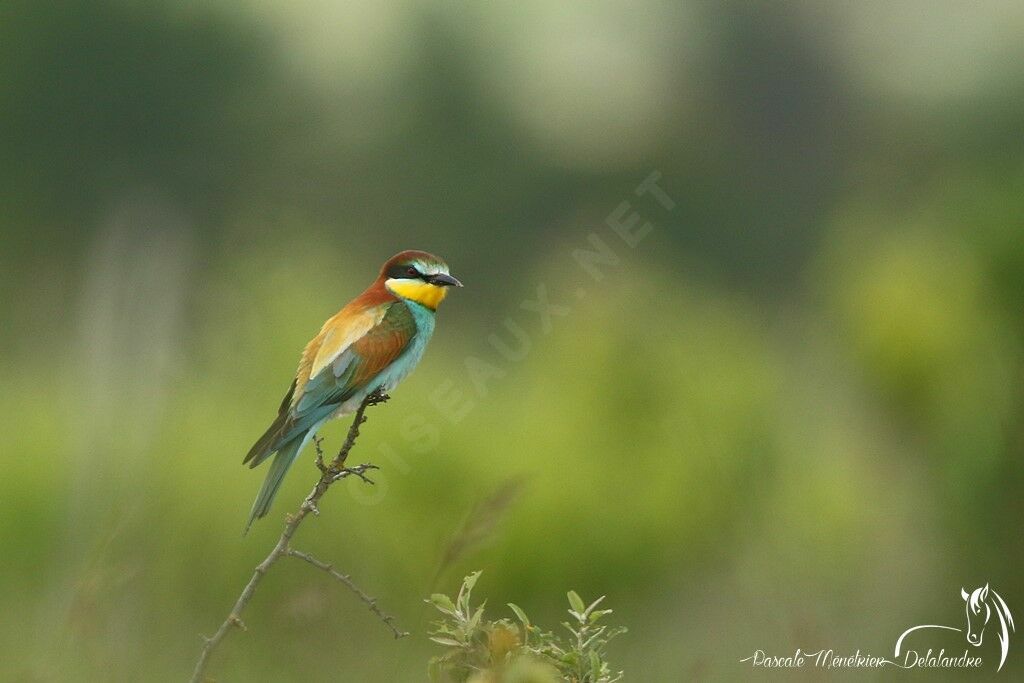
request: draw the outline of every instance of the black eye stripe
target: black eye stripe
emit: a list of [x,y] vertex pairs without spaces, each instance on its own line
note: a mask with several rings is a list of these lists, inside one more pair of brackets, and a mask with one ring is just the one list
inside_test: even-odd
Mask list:
[[417,278],[423,278],[423,275],[413,266],[406,264],[400,264],[391,267],[386,275],[390,278],[402,279]]

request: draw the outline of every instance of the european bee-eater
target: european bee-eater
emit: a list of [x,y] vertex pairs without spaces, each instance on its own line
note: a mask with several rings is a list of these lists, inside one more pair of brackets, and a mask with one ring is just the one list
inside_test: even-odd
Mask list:
[[436,309],[451,286],[462,287],[461,282],[449,274],[449,268],[442,259],[423,251],[409,250],[395,255],[384,264],[376,280],[363,292],[325,322],[320,331],[305,347],[294,379],[279,408],[278,416],[242,461],[254,468],[276,452],[270,469],[254,503],[247,527],[255,520],[266,515],[289,467],[326,420],[355,412],[366,396],[376,390],[390,391],[417,365],[434,330]]

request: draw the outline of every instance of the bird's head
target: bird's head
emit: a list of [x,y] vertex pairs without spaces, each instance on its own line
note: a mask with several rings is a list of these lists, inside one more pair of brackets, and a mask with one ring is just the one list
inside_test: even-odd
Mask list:
[[429,253],[415,250],[408,250],[395,255],[383,265],[380,276],[385,286],[392,294],[403,299],[415,302],[434,310],[446,295],[449,287],[462,287],[462,282],[450,275],[448,266],[442,259]]

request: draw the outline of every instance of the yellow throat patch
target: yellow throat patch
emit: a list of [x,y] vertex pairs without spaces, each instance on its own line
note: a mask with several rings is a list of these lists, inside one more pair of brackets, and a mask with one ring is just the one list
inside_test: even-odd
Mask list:
[[447,288],[421,281],[389,279],[386,283],[388,289],[397,296],[413,301],[434,310],[447,294]]

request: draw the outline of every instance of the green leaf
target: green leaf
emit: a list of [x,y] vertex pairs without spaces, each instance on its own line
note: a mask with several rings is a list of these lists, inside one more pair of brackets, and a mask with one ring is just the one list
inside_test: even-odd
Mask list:
[[450,614],[455,614],[456,610],[454,603],[452,601],[446,594],[436,593],[430,596],[429,602],[441,611]]
[[434,631],[431,632],[434,634],[442,634],[455,635],[455,631],[453,631],[451,627],[446,624],[437,623]]
[[471,592],[482,572],[479,570],[466,576],[463,583],[464,587],[467,592]]
[[529,619],[525,613],[521,608],[516,605],[512,603],[508,603],[508,607],[514,612],[516,616],[519,620],[525,627],[529,627],[530,623]]
[[462,647],[462,643],[453,639],[440,637],[430,637],[430,640],[441,645],[453,647]]
[[459,608],[468,614],[468,607],[471,593],[482,571],[476,571],[466,576],[460,589],[456,602]]
[[469,623],[469,629],[472,630],[476,628],[479,624],[485,608],[486,601],[481,604],[472,617]]
[[592,677],[596,680],[602,672],[602,663],[596,651],[591,650],[589,654]]
[[602,617],[613,612],[613,609],[606,609],[604,610],[597,610],[590,613],[589,619],[590,623],[594,623]]
[[570,590],[567,594],[568,600],[571,606],[576,612],[581,614],[585,611],[586,607],[583,601],[575,591]]

